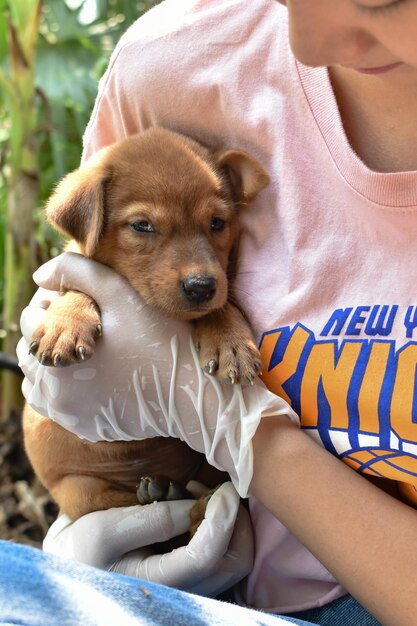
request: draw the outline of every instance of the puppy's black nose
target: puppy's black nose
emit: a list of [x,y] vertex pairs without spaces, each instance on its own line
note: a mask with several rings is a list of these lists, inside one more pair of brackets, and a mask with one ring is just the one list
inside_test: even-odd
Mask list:
[[216,290],[216,282],[215,278],[211,276],[192,275],[185,278],[182,282],[182,288],[187,300],[194,304],[201,304],[209,301],[214,297]]

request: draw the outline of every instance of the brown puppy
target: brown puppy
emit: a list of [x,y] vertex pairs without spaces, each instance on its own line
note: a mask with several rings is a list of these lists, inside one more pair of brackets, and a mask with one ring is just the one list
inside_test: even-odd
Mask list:
[[[251,381],[260,369],[259,355],[247,323],[238,309],[229,300],[227,273],[237,245],[239,230],[239,210],[254,199],[269,182],[269,175],[254,158],[241,150],[212,150],[184,136],[156,127],[105,148],[84,166],[64,178],[47,204],[48,218],[57,229],[73,238],[79,252],[109,266],[126,278],[146,302],[171,317],[192,321],[201,364],[208,372],[230,382]],[[137,442],[101,442],[93,444],[80,439],[27,406],[24,413],[24,430],[26,450],[36,472],[63,512],[75,519],[91,511],[138,503],[135,488],[140,475],[166,475],[173,481],[184,484],[193,477],[213,487],[220,480],[216,469],[211,476],[203,457],[178,440],[161,438]],[[44,365],[64,366],[89,358],[102,331],[100,313],[94,300],[78,292],[68,291],[52,303],[41,326],[34,333],[30,349]],[[167,496],[163,488],[160,496],[145,493],[142,503]]]

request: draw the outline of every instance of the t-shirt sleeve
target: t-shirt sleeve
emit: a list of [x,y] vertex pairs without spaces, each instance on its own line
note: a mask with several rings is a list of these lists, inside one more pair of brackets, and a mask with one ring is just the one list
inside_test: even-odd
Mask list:
[[269,24],[279,5],[256,0],[257,7],[247,11],[246,0],[234,0],[226,2],[215,0],[196,0],[180,3],[176,0],[165,0],[143,16],[126,31],[113,53],[107,70],[100,82],[97,99],[84,138],[84,161],[104,146],[152,126],[163,126],[188,135],[208,144],[242,147],[256,153],[256,147],[259,143],[259,120],[267,114],[266,109],[270,94],[270,86],[253,78],[265,73],[265,57],[258,50],[264,50],[266,56],[283,57],[280,48],[285,42],[274,29],[271,35]]
[[130,70],[135,72],[135,83],[134,88],[129,77],[129,50],[122,46],[115,51],[110,61],[109,67],[99,83],[98,93],[92,113],[83,138],[83,150],[82,161],[84,162],[102,148],[122,139],[127,136],[143,129],[144,123],[138,114],[139,106],[132,106],[131,98],[139,100],[142,87],[140,63],[135,63],[135,68]]
[[[166,0],[149,11],[135,22],[121,38],[112,55],[107,69],[99,84],[98,93],[91,117],[85,132],[83,143],[83,162],[100,149],[131,134],[139,132],[151,126],[161,125],[183,132],[187,129],[190,113],[189,90],[198,98],[198,86],[192,87],[194,74],[198,73],[199,57],[197,50],[201,52],[204,47],[202,33],[207,33],[207,19],[201,17],[189,1],[180,6],[176,0]],[[204,5],[214,4],[209,0]]]

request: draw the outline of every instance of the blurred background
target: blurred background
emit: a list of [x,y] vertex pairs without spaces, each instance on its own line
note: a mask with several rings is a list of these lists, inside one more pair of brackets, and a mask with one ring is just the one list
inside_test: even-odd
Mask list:
[[0,0],[0,369],[0,538],[38,546],[56,514],[55,506],[33,476],[23,450],[20,421],[23,400],[20,389],[22,379],[15,361],[15,347],[20,337],[19,328],[20,312],[29,301],[35,289],[31,276],[37,267],[60,251],[61,242],[44,221],[42,207],[53,186],[65,174],[79,165],[83,133],[92,110],[97,90],[97,84],[107,65],[109,57],[117,41],[130,24],[160,0]]

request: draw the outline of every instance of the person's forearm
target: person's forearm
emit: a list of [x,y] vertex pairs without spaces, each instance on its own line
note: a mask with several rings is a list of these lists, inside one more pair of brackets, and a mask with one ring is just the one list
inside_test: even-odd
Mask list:
[[254,454],[254,472],[250,492],[270,510],[332,573],[343,586],[385,626],[410,626],[415,623],[417,612],[417,511],[400,502],[366,480],[321,447],[304,433],[282,418],[264,418],[253,440]]

